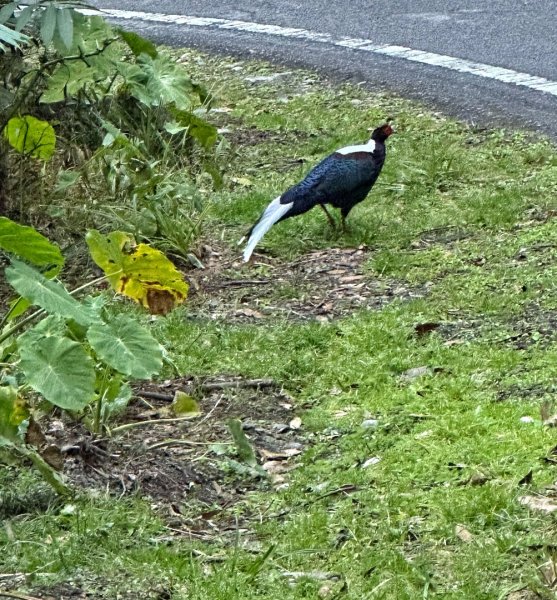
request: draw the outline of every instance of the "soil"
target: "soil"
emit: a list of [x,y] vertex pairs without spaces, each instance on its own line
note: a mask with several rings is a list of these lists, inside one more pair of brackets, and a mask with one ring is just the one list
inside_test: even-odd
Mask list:
[[[82,488],[108,491],[119,496],[139,494],[150,499],[153,506],[165,517],[183,516],[186,504],[189,517],[193,510],[204,516],[208,511],[215,514],[237,502],[249,491],[287,484],[284,474],[293,468],[292,459],[303,450],[305,436],[300,428],[290,424],[295,417],[293,400],[272,381],[250,381],[230,377],[201,381],[183,378],[157,384],[151,383],[135,390],[140,399],[129,405],[119,422],[132,426],[119,432],[117,423],[110,423],[115,432],[108,438],[95,438],[81,425],[59,419],[49,421],[44,431],[47,446],[56,445],[62,456],[63,471],[71,484]],[[262,466],[260,471],[241,463],[227,423],[229,419],[238,419]],[[198,402],[199,415],[178,419],[170,407],[176,391],[184,391]]]
[[207,250],[204,262],[205,270],[196,272],[190,279],[193,292],[189,302],[190,316],[205,319],[222,320],[228,323],[256,323],[268,318],[279,318],[300,321],[316,320],[322,322],[349,315],[359,309],[379,309],[395,300],[410,300],[427,295],[427,286],[414,287],[400,280],[373,277],[364,269],[370,253],[368,247],[362,246],[358,248],[332,248],[310,252],[299,259],[288,263],[283,263],[258,255],[255,260],[257,264],[263,265],[268,275],[249,276],[245,270],[239,270],[241,263],[223,256],[223,251]]

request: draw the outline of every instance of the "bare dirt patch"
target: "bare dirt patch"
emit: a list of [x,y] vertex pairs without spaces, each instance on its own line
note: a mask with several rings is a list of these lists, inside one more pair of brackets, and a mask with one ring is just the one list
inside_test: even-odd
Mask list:
[[198,317],[242,323],[256,322],[269,317],[279,317],[297,321],[324,321],[348,315],[361,308],[379,309],[395,300],[409,300],[426,296],[427,286],[414,287],[403,281],[385,278],[376,278],[364,269],[370,253],[369,249],[363,246],[358,248],[331,248],[311,252],[292,262],[282,263],[270,258],[257,257],[256,262],[264,265],[269,274],[251,276],[246,269],[240,270],[240,262],[223,261],[221,252],[211,252],[205,263],[206,269],[192,276],[191,280],[196,294],[191,297],[190,314]]
[[[181,515],[186,505],[189,515],[195,506],[202,517],[210,512],[215,514],[242,499],[248,492],[286,484],[287,472],[294,467],[294,457],[302,452],[305,436],[296,424],[293,400],[272,381],[246,381],[239,378],[222,378],[203,381],[181,378],[159,384],[150,383],[136,391],[143,398],[131,403],[120,420],[120,424],[133,424],[130,428],[118,431],[118,423],[114,425],[114,433],[111,437],[95,438],[80,425],[52,419],[45,428],[47,441],[57,446],[62,454],[63,471],[73,485],[87,489],[107,491],[117,495],[139,494],[150,499],[165,514]],[[228,419],[240,419],[243,430],[255,450],[262,470],[251,468],[239,461],[228,425]],[[197,417],[179,420],[170,411],[171,402],[177,390],[185,391],[198,400],[200,413]]]
[[521,312],[514,317],[486,316],[479,318],[458,318],[465,316],[455,314],[455,321],[435,323],[431,328],[448,343],[462,343],[472,341],[483,340],[491,343],[496,346],[504,346],[519,350],[526,350],[535,345],[546,348],[557,341],[557,311],[545,308],[535,303],[525,306]]
[[[288,473],[296,467],[296,458],[308,443],[308,438],[296,413],[293,399],[271,380],[246,380],[239,377],[222,377],[201,380],[186,377],[159,383],[148,383],[136,388],[137,398],[128,407],[117,423],[112,424],[113,435],[100,438],[93,436],[81,425],[62,418],[48,420],[34,437],[41,438],[42,444],[58,448],[57,459],[70,485],[97,493],[109,493],[116,497],[139,495],[147,499],[167,525],[166,542],[176,538],[211,541],[227,539],[236,535],[239,528],[246,533],[254,516],[247,501],[249,494],[259,490],[277,489],[288,484]],[[70,582],[33,587],[33,597],[48,600],[100,600],[111,596],[105,592],[107,581],[85,571]],[[255,452],[258,464],[255,468],[240,459],[228,423],[230,419],[240,419],[244,433]],[[176,391],[184,391],[199,402],[200,415],[179,421],[169,410]],[[160,600],[170,598],[171,592],[160,585],[147,589],[142,581],[141,599]],[[139,598],[137,590],[119,592],[118,598],[129,600]],[[3,583],[10,589],[25,582],[16,574],[13,579]],[[5,517],[22,512],[22,507],[12,506],[13,514],[6,514],[10,507],[0,505]],[[55,499],[47,491],[45,504]],[[121,425],[131,425],[129,429],[116,430]]]

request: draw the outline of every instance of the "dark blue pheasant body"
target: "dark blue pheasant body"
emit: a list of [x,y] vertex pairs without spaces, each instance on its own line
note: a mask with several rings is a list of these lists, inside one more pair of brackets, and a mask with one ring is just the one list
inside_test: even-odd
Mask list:
[[280,204],[287,204],[294,203],[292,207],[280,220],[306,212],[318,204],[329,204],[342,210],[345,215],[358,203],[364,200],[379,176],[385,157],[385,151],[384,147],[375,149],[373,153],[359,152],[344,155],[336,152],[326,158],[307,174],[304,180],[287,190],[281,197]]
[[270,203],[257,223],[252,227],[244,253],[244,260],[248,261],[256,245],[263,236],[275,223],[294,216],[302,214],[319,205],[323,207],[330,221],[334,222],[324,206],[328,204],[341,210],[342,224],[354,206],[365,199],[380,174],[385,158],[385,141],[393,132],[391,126],[387,124],[373,131],[370,141],[365,144],[345,147],[328,156],[312,169],[303,180],[289,189]]

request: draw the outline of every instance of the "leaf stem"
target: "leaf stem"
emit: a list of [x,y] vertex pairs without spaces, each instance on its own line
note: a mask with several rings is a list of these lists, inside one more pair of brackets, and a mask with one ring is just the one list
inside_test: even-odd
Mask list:
[[35,451],[23,445],[13,446],[19,454],[30,460],[40,473],[45,480],[59,495],[66,496],[71,496],[73,493],[72,489],[64,483],[62,479],[48,463]]

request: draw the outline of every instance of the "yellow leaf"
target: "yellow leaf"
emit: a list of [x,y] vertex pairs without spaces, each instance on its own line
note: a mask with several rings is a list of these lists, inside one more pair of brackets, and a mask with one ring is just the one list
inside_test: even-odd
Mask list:
[[175,415],[180,416],[188,416],[195,417],[201,414],[201,411],[198,402],[190,395],[182,391],[176,391],[174,399],[171,406]]
[[163,253],[145,244],[140,244],[134,247],[134,242],[132,237],[122,232],[113,232],[106,236],[92,229],[87,235],[87,241],[92,258],[105,273],[114,290],[140,303],[153,314],[165,314],[184,301],[188,292],[188,285],[171,261],[166,258]]

